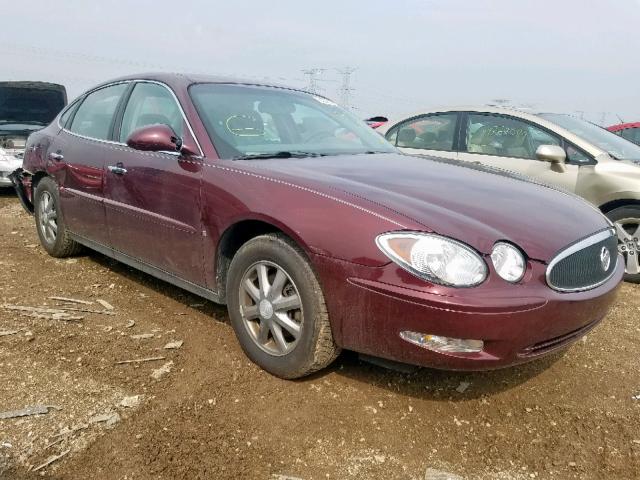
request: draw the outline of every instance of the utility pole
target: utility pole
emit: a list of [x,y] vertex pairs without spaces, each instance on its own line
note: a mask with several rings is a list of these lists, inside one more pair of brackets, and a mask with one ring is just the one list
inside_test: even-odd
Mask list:
[[351,76],[356,70],[356,68],[348,66],[342,69],[336,69],[338,73],[342,75],[342,84],[339,91],[342,106],[346,109],[351,109],[351,94],[356,90],[351,86],[350,79],[351,81]]
[[321,68],[312,68],[310,69],[302,70],[302,72],[307,78],[307,90],[311,93],[315,93],[313,94],[319,93],[320,89],[318,85],[319,76],[324,73],[325,69]]

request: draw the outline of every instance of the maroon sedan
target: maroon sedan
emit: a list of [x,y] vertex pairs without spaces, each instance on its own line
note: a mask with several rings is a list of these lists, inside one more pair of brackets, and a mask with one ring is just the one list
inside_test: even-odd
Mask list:
[[264,369],[284,378],[300,377],[327,366],[343,348],[393,360],[446,369],[487,369],[521,363],[567,346],[599,322],[606,314],[625,269],[618,257],[616,235],[606,218],[578,197],[479,166],[464,167],[450,161],[402,155],[376,132],[326,98],[291,89],[232,79],[159,74],[119,79],[99,86],[78,98],[49,125],[29,138],[23,169],[13,178],[25,207],[34,213],[39,236],[45,250],[55,257],[74,255],[83,245],[216,302],[227,304],[233,327],[246,354]]

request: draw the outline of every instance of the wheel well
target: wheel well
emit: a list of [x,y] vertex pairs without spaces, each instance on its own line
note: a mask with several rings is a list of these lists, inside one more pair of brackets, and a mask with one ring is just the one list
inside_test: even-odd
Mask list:
[[601,211],[605,214],[617,208],[630,205],[640,206],[640,200],[630,199],[618,199],[620,200],[615,200],[607,203],[599,207]]
[[217,251],[216,274],[216,282],[220,301],[224,303],[226,300],[226,283],[228,271],[232,260],[239,249],[249,240],[263,234],[276,232],[286,234],[282,230],[271,224],[260,220],[245,220],[230,226],[223,234],[220,239]]
[[34,199],[33,196],[35,192],[37,185],[41,179],[48,176],[48,174],[44,171],[39,171],[32,175],[31,179],[32,199],[32,203]]

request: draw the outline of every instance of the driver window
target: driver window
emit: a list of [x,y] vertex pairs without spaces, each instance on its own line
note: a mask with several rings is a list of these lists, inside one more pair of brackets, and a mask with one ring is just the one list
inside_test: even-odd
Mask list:
[[170,126],[179,137],[183,136],[183,120],[181,112],[174,98],[167,88],[159,84],[142,82],[135,85],[127,104],[124,114],[120,134],[120,141],[124,143],[134,130],[147,126],[157,124],[164,124]]
[[529,159],[536,160],[536,149],[541,145],[561,145],[560,138],[553,135],[524,121],[499,115],[483,114],[469,114],[468,118],[466,144],[468,152],[488,155]]
[[454,151],[454,139],[458,113],[446,113],[442,114],[431,115],[414,120],[400,126],[397,136],[397,147],[407,148],[445,151]]

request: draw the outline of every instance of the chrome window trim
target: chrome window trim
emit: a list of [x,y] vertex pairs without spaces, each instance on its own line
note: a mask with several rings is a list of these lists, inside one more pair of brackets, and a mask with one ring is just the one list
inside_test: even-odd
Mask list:
[[587,286],[571,289],[561,288],[553,285],[550,279],[551,270],[562,260],[579,251],[616,235],[615,229],[607,228],[583,239],[571,245],[557,254],[550,262],[547,267],[545,276],[548,286],[554,290],[564,293],[577,292],[584,291],[599,287],[608,281],[615,273],[619,256],[617,250],[614,255],[615,263],[614,267],[609,275],[598,283]]
[[[155,80],[137,79],[127,80],[119,81],[103,85],[88,91],[83,95],[85,97],[101,89],[120,84],[137,83],[151,83],[159,85],[168,90],[177,104],[183,119],[187,127],[199,150],[199,157],[204,157],[202,148],[195,134],[180,102],[171,88],[164,83]],[[74,132],[60,125],[60,119],[62,115],[58,115],[57,124],[60,129],[71,135],[88,140],[129,148],[130,148],[127,144],[122,142],[95,138],[82,135]],[[69,109],[76,102],[74,101],[69,105]],[[168,153],[173,154],[173,152],[158,152],[161,153]],[[64,113],[67,109],[62,112]]]

